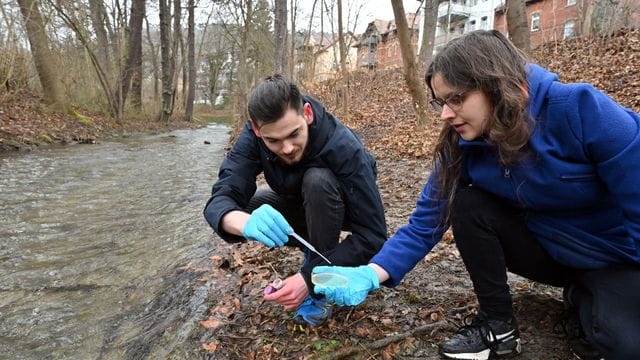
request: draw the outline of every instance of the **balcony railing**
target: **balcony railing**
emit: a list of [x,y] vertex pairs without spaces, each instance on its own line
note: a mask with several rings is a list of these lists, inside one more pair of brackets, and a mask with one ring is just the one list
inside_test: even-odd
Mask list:
[[452,40],[463,35],[458,32],[452,32],[454,33],[443,34],[445,35],[440,35],[435,37],[434,46],[436,48],[445,44],[451,40]]
[[446,24],[449,17],[450,22],[455,22],[467,19],[470,15],[470,11],[468,6],[466,4],[462,4],[458,2],[444,2],[439,5],[438,11],[438,22],[442,24]]

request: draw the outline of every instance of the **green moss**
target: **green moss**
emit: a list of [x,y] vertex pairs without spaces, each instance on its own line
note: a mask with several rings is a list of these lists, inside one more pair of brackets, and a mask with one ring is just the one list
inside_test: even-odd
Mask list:
[[41,135],[40,136],[40,140],[47,143],[52,143],[53,141],[53,139],[49,136],[47,134],[43,134]]
[[422,299],[418,294],[414,293],[410,293],[407,297],[407,301],[411,304],[417,304],[421,302],[422,300]]
[[313,343],[314,350],[324,353],[326,353],[334,351],[340,346],[340,341],[333,339],[329,340],[324,340]]
[[69,115],[70,115],[74,117],[79,121],[85,125],[89,126],[93,126],[93,122],[90,118],[79,113],[72,109],[71,109],[68,111]]
[[7,146],[12,147],[16,149],[18,149],[23,145],[18,142],[13,140],[4,140],[3,144]]

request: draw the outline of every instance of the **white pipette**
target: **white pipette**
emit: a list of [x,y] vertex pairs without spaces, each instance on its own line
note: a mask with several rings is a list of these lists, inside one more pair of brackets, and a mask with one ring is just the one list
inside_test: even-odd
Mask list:
[[314,248],[310,243],[305,240],[300,236],[294,232],[288,234],[292,236],[296,239],[310,250],[317,254],[318,255],[329,264],[332,264],[329,260]]

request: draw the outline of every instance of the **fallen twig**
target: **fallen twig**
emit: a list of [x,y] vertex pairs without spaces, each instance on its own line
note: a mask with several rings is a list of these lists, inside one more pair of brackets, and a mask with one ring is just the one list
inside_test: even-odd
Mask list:
[[472,303],[467,305],[459,307],[454,307],[447,310],[447,315],[452,316],[457,314],[460,313],[466,312],[473,309],[477,306],[475,303]]
[[335,360],[342,359],[355,354],[359,353],[364,350],[373,350],[382,348],[392,343],[411,337],[421,335],[434,330],[456,330],[455,326],[451,325],[446,321],[440,321],[438,322],[420,326],[410,331],[389,336],[372,342],[367,344],[361,344],[358,346],[351,346],[323,356],[318,359],[321,360]]
[[343,323],[343,325],[346,325],[349,319],[355,308],[356,307],[351,307]]

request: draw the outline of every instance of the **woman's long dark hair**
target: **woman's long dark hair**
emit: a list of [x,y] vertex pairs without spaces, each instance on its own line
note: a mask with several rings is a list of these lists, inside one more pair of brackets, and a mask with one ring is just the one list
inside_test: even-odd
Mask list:
[[[518,49],[498,31],[477,30],[466,34],[449,42],[434,58],[426,71],[425,81],[435,99],[432,81],[435,74],[441,75],[448,85],[460,91],[480,90],[490,100],[491,114],[485,124],[482,135],[485,140],[495,146],[499,163],[506,167],[516,162],[520,157],[530,138],[532,130],[532,122],[527,111],[529,96],[525,68],[528,61],[526,55]],[[460,137],[450,124],[444,124],[434,154],[434,163],[438,167],[440,195],[449,198],[449,207],[445,220],[449,220],[451,206],[461,174],[462,152],[458,144]]]

